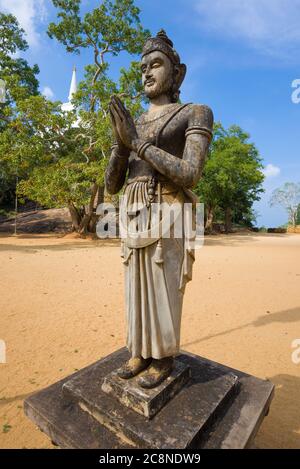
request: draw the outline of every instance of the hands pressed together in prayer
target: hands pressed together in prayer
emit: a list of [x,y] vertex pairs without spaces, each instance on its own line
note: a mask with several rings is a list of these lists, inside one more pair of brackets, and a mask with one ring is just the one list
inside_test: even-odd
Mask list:
[[112,96],[109,107],[113,130],[118,144],[121,148],[125,148],[128,150],[136,150],[138,143],[138,136],[135,124],[133,119],[130,113],[126,108],[120,99],[116,96]]

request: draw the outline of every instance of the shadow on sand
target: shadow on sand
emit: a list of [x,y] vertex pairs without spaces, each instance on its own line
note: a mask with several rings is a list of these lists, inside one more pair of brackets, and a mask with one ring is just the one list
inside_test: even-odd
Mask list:
[[256,320],[252,322],[246,323],[240,326],[233,328],[227,329],[218,333],[205,336],[191,342],[186,343],[182,344],[182,347],[185,347],[209,340],[210,339],[226,335],[236,331],[244,329],[251,326],[258,327],[264,326],[276,322],[285,323],[296,322],[300,322],[300,306],[291,309],[273,313],[268,312],[261,316]]
[[[27,254],[33,254],[39,251],[43,251],[47,250],[52,251],[68,251],[78,249],[89,249],[97,247],[103,248],[104,247],[120,247],[120,239],[112,239],[102,240],[98,239],[94,240],[86,240],[80,239],[72,241],[68,240],[64,240],[62,236],[61,239],[57,244],[27,244],[21,245],[15,244],[1,243],[1,236],[0,239],[0,252],[6,251],[10,251],[19,252]],[[33,236],[27,235],[18,235],[17,239],[25,239],[32,240],[39,239],[43,240],[50,239],[56,239],[56,236],[39,236],[35,235]]]
[[227,235],[226,234],[210,235],[205,236],[204,246],[224,246],[237,247],[242,245],[246,242],[257,242],[261,241],[261,238],[281,238],[279,239],[285,238],[289,238],[291,234],[287,234],[255,233],[248,232],[244,233],[231,233]]

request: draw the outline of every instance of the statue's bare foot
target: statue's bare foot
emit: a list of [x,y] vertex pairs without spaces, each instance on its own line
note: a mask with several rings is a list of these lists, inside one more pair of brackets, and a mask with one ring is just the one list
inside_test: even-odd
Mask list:
[[174,361],[173,357],[167,357],[160,359],[153,359],[150,367],[144,372],[142,376],[139,377],[137,381],[140,386],[144,388],[150,389],[156,387],[162,382],[171,374],[173,367]]
[[132,358],[126,362],[117,370],[117,374],[120,378],[124,379],[128,379],[132,378],[142,371],[146,369],[150,364],[152,360],[152,358],[145,359],[141,357],[134,357],[136,358]]

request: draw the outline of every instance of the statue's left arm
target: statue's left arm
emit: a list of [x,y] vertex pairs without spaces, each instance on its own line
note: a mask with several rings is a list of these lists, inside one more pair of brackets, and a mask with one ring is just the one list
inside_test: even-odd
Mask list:
[[201,176],[205,160],[209,147],[212,136],[213,126],[213,113],[207,106],[199,105],[194,105],[190,111],[188,126],[185,135],[185,146],[182,159],[175,156],[149,143],[137,142],[136,147],[139,157],[143,159],[149,163],[159,172],[179,186],[183,187],[190,188],[197,184]]

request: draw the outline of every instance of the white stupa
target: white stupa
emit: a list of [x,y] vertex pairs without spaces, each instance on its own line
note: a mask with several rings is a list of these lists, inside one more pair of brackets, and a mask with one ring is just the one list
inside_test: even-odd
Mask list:
[[[73,69],[72,76],[69,93],[68,98],[68,102],[62,104],[61,106],[61,110],[65,112],[75,111],[75,107],[72,101],[72,100],[78,88],[77,87],[76,68],[74,65]],[[80,119],[77,113],[77,120],[71,126],[75,128],[79,127]]]
[[76,67],[74,67],[73,70],[70,88],[68,99],[68,102],[62,104],[61,109],[64,111],[72,111],[74,110],[74,106],[72,103],[72,99],[75,94],[77,91],[77,86],[76,71]]

